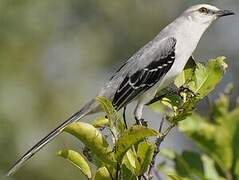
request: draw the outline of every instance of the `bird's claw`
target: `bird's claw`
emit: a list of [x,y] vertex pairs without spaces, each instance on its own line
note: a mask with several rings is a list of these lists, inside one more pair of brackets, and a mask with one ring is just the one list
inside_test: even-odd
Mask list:
[[143,118],[139,119],[135,118],[136,120],[136,125],[139,125],[147,127],[148,126],[148,122],[144,119]]

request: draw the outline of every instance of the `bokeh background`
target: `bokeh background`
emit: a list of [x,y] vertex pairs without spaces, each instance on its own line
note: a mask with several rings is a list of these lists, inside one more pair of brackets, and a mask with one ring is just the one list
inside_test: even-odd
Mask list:
[[[109,78],[115,70],[137,50],[156,35],[161,29],[175,18],[187,7],[194,4],[207,2],[222,8],[232,9],[237,15],[233,17],[222,19],[216,22],[203,37],[194,55],[197,59],[204,60],[223,55],[227,57],[226,61],[229,65],[228,72],[220,85],[210,98],[214,98],[229,82],[233,82],[235,87],[232,99],[235,103],[238,94],[239,70],[239,0],[218,0],[210,1],[188,0],[123,0],[119,1],[109,0],[43,0],[39,1],[27,0],[0,0],[0,178],[18,157],[59,123],[76,111],[87,101],[97,93],[99,89]],[[18,180],[63,180],[84,179],[79,171],[64,160],[56,156],[56,152],[61,149],[68,148],[79,150],[81,146],[77,140],[66,134],[62,134],[34,157],[14,176],[7,179]],[[173,148],[179,151],[190,148],[195,148],[187,138],[174,130],[162,145],[166,147]],[[145,118],[151,120],[151,124],[157,125],[160,119],[159,115],[146,110]],[[199,106],[202,111],[207,109],[205,102]],[[128,119],[133,119],[130,107],[128,113]]]

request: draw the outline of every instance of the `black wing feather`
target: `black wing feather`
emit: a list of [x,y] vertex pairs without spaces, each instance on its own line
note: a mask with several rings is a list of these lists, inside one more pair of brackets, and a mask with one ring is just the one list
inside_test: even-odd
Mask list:
[[127,75],[120,85],[116,93],[115,94],[112,102],[115,108],[118,110],[123,107],[129,102],[131,101],[137,96],[142,93],[146,91],[153,86],[169,71],[172,66],[175,59],[175,51],[176,39],[168,54],[161,56],[157,56],[154,61],[147,66],[142,69],[137,71],[133,74],[129,76],[130,75]]

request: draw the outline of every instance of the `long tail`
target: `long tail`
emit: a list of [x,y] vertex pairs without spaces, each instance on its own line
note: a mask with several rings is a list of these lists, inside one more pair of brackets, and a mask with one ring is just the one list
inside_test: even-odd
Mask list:
[[96,104],[94,100],[92,100],[87,104],[79,111],[72,116],[61,124],[51,132],[38,142],[29,150],[13,165],[6,175],[9,176],[13,175],[17,170],[25,164],[28,159],[29,159],[36,153],[52,140],[58,135],[59,135],[66,126],[72,123],[77,121],[85,116],[89,114],[96,109]]

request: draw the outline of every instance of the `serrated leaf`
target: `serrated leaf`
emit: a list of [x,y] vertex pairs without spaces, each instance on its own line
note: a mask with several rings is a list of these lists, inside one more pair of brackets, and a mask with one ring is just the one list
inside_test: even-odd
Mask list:
[[227,66],[224,62],[225,57],[218,57],[217,59],[209,60],[207,65],[205,65],[201,63],[197,63],[196,69],[193,74],[190,81],[185,83],[184,86],[191,90],[194,93],[188,92],[184,92],[180,95],[184,95],[183,102],[178,104],[172,102],[176,102],[173,99],[167,103],[173,107],[170,108],[174,110],[173,114],[168,116],[167,120],[171,122],[172,123],[176,123],[185,119],[190,116],[199,100],[208,95],[215,87],[220,81],[222,78],[225,72],[225,70]]
[[57,153],[57,155],[58,155],[66,159],[75,166],[80,169],[83,174],[89,178],[91,178],[91,170],[87,162],[84,157],[77,152],[72,150],[62,150]]
[[143,126],[137,125],[136,125],[127,130],[123,133],[122,133],[120,137],[116,143],[115,150],[116,150],[115,155],[117,160],[120,161],[121,161],[123,157],[129,148],[131,148],[132,145],[136,144],[141,141],[147,137],[154,136],[158,136],[161,134],[156,131]]
[[[215,59],[213,59],[208,61],[207,65],[205,65],[201,63],[197,63],[196,69],[194,70],[190,69],[188,73],[187,74],[187,78],[184,77],[180,82],[176,83],[179,86],[181,86],[183,81],[185,87],[186,87],[192,91],[193,92],[190,92],[184,91],[179,94],[183,96],[183,102],[181,101],[177,98],[170,98],[166,97],[161,100],[161,103],[172,109],[172,113],[170,115],[168,112],[167,120],[172,123],[178,123],[178,122],[183,120],[190,116],[199,100],[208,95],[215,87],[220,81],[222,78],[224,74],[227,67],[227,66],[224,62],[225,57],[219,57]],[[190,81],[186,80],[190,79]]]
[[136,159],[139,161],[140,167],[139,172],[138,170],[137,175],[141,175],[145,172],[146,172],[148,168],[150,163],[151,163],[155,148],[155,145],[148,142],[141,142],[140,144],[139,142],[137,153],[138,158]]
[[206,96],[210,92],[211,92],[220,81],[224,75],[227,67],[226,63],[224,62],[225,58],[226,57],[218,57],[218,58],[210,60],[209,60],[207,65],[206,66],[200,63],[197,63],[197,67],[195,71],[193,78],[192,76],[192,81],[189,82],[189,87],[195,94],[199,94],[199,97],[202,98]]
[[105,167],[100,167],[96,172],[94,177],[93,180],[112,180],[111,176],[107,168]]
[[91,151],[93,153],[102,161],[111,165],[113,165],[115,164],[115,160],[112,148],[109,145],[101,133],[93,126],[87,123],[79,122],[68,125],[64,130],[65,131],[71,134],[83,142]]

